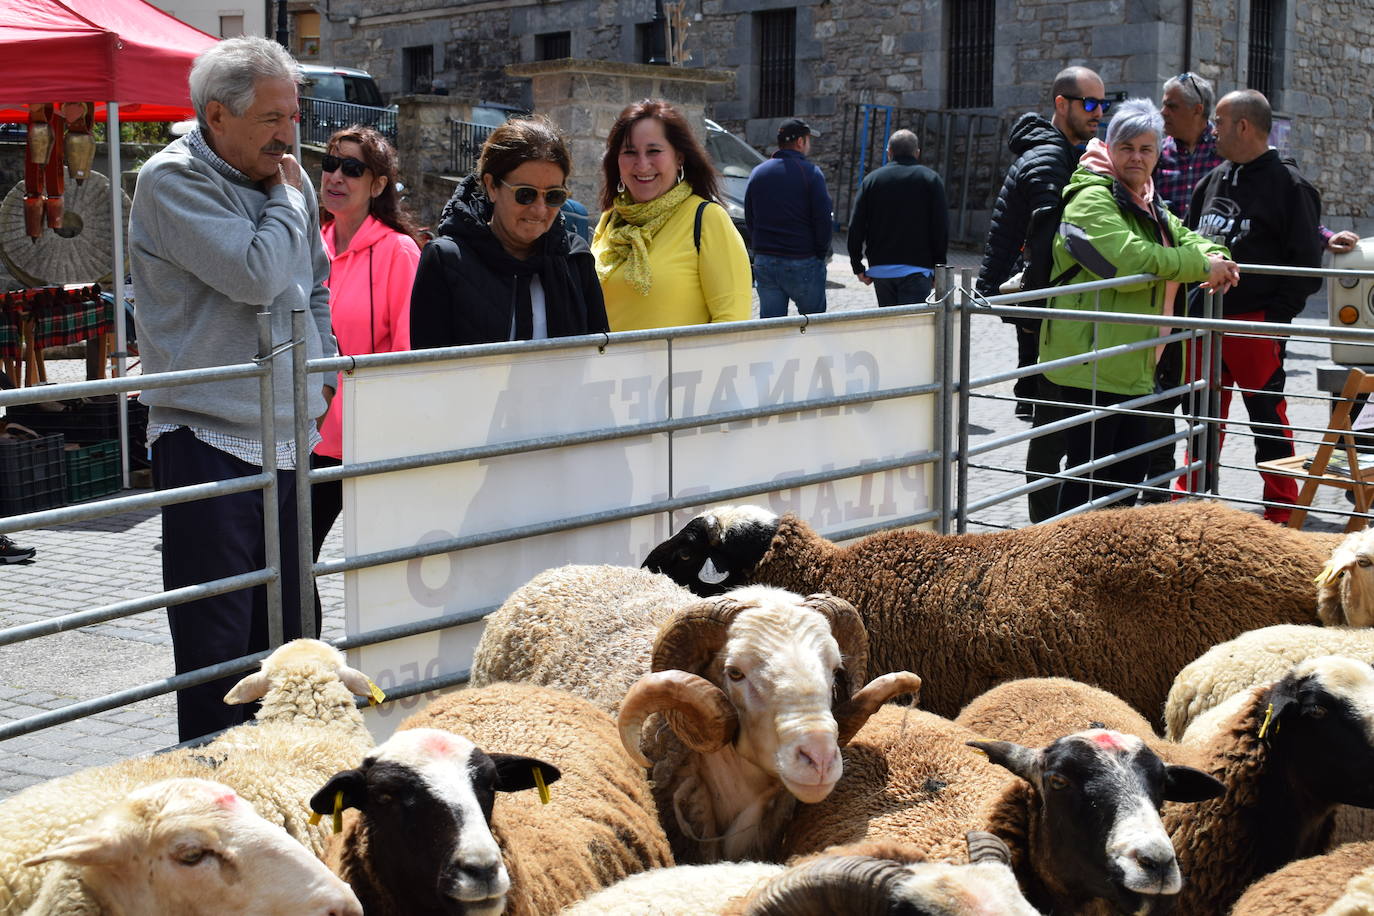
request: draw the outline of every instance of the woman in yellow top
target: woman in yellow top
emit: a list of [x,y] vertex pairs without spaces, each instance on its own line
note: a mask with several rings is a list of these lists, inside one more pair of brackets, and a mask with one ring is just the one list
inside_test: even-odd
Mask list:
[[[593,236],[592,246],[611,330],[620,331],[750,319],[752,276],[745,244],[720,203],[714,168],[679,110],[662,100],[645,100],[626,107],[611,130],[603,159],[604,183],[601,204],[604,211]],[[695,241],[700,220],[699,246]]]

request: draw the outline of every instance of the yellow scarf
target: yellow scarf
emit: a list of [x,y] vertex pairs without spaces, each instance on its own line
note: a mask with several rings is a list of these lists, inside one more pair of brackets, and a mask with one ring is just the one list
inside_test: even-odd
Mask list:
[[668,191],[655,199],[642,203],[633,203],[628,191],[617,195],[605,235],[606,247],[596,265],[598,276],[603,282],[623,263],[625,280],[643,296],[648,296],[652,285],[652,278],[648,255],[648,247],[653,238],[678,208],[693,192],[690,182],[680,181]]

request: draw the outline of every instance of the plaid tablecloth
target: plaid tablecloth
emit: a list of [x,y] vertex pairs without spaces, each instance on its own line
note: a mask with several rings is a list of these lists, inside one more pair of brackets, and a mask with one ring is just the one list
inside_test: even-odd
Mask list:
[[[72,344],[113,330],[113,303],[98,296],[91,299],[39,305],[25,303],[32,318],[32,332],[34,345],[39,348]],[[5,302],[0,308],[0,358],[19,359],[22,355],[22,325],[23,311],[12,302]]]
[[21,332],[18,313],[4,303],[0,301],[0,359],[19,360],[22,354]]

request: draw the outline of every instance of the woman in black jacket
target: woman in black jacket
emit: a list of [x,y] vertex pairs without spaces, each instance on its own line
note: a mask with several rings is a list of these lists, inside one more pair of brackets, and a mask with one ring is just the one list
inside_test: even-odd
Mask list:
[[436,238],[423,249],[411,298],[411,346],[415,349],[568,336],[608,330],[606,312],[592,254],[584,241],[564,225],[559,208],[568,196],[566,184],[571,158],[558,130],[543,119],[513,119],[492,132],[483,147],[476,171],[462,180],[445,207]]

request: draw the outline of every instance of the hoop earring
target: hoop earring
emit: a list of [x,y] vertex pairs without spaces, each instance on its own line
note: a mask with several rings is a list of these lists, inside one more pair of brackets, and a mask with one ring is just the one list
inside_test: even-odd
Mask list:
[[680,166],[677,180],[680,184],[684,180],[685,170],[683,166]]
[[622,180],[618,181],[617,187],[616,189],[618,194],[623,194],[625,191],[625,187]]

